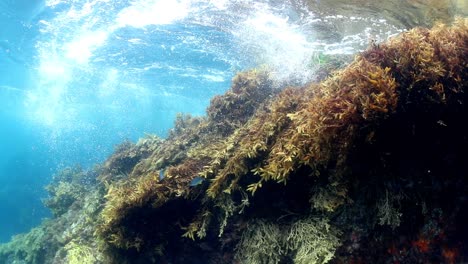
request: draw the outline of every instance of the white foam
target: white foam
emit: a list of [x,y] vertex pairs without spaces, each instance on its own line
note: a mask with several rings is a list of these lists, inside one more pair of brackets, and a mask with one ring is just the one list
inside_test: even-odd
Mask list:
[[45,3],[45,5],[49,7],[53,7],[65,1],[61,0],[46,0]]
[[310,78],[310,69],[307,69],[308,63],[314,54],[313,43],[308,41],[307,37],[301,32],[299,27],[290,21],[287,17],[276,14],[265,8],[258,8],[248,19],[241,23],[239,28],[235,33],[244,51],[255,60],[257,65],[265,65],[273,71],[273,76],[283,81],[289,78],[302,79],[304,82]]
[[79,34],[75,39],[65,45],[65,51],[66,49],[65,57],[81,64],[84,64],[88,62],[89,58],[93,55],[93,51],[103,45],[106,41],[109,33],[105,31],[100,30],[96,31],[87,32]]
[[190,13],[190,1],[172,0],[140,0],[132,3],[132,5],[124,9],[118,13],[116,21],[117,23],[117,27],[122,27],[129,26],[137,28],[141,28],[150,25],[159,25],[170,24],[178,20],[185,18]]

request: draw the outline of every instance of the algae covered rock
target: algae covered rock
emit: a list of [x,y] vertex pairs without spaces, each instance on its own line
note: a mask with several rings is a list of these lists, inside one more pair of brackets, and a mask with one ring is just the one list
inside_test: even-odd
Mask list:
[[[344,69],[335,73],[321,83],[283,89],[258,105],[250,118],[235,122],[241,115],[228,115],[241,109],[246,97],[231,91],[213,101],[209,109],[208,119],[193,123],[189,129],[162,144],[181,144],[179,148],[185,157],[169,162],[154,162],[166,154],[155,154],[144,164],[157,164],[156,170],[141,171],[130,183],[111,187],[103,213],[103,223],[99,228],[99,235],[109,242],[109,251],[123,253],[118,257],[151,254],[152,248],[159,248],[161,261],[181,262],[189,257],[202,259],[233,258],[236,248],[246,248],[246,237],[262,237],[260,228],[270,227],[276,230],[286,230],[305,217],[315,216],[329,224],[334,235],[323,239],[333,245],[322,255],[309,248],[297,245],[293,251],[290,246],[265,242],[269,253],[239,257],[241,261],[263,263],[289,261],[300,263],[313,260],[309,257],[297,257],[297,252],[309,252],[317,263],[356,258],[379,262],[394,258],[427,258],[434,253],[444,262],[441,250],[455,247],[441,242],[431,250],[400,256],[387,254],[392,246],[391,232],[402,232],[412,246],[434,211],[442,211],[447,223],[464,217],[463,213],[441,202],[447,200],[460,202],[466,184],[462,150],[466,148],[465,127],[458,121],[466,118],[466,95],[467,21],[460,19],[451,27],[440,25],[430,30],[420,28],[409,31],[383,44],[371,46]],[[205,129],[226,119],[230,124],[226,133],[218,129]],[[246,87],[256,86],[263,90],[266,82],[260,76],[260,81],[245,80]],[[452,232],[449,238],[456,244],[464,240]],[[157,170],[165,169],[165,178],[159,181],[156,176]],[[135,200],[116,203],[125,194]],[[415,222],[420,223],[411,233],[406,226]],[[145,228],[145,223],[157,223],[159,228]],[[259,219],[253,229],[247,223],[252,219]],[[205,179],[195,186],[189,184],[196,178]],[[363,255],[366,248],[373,248],[375,254]],[[234,112],[223,110],[223,99]],[[287,231],[276,232],[280,238],[287,237]],[[448,225],[438,229],[448,232]],[[176,252],[191,252],[175,256]],[[377,244],[363,241],[382,241]],[[443,196],[448,189],[451,195]],[[451,188],[441,188],[444,183]],[[173,227],[174,220],[180,228]]]
[[[319,83],[313,83],[300,87],[276,87],[264,71],[254,71],[238,74],[227,94],[213,98],[206,117],[179,116],[167,139],[148,137],[138,144],[126,143],[121,145],[96,173],[93,188],[80,187],[82,183],[66,177],[49,187],[52,197],[49,203],[56,211],[57,218],[46,224],[63,223],[55,231],[54,246],[46,255],[37,247],[31,247],[32,253],[18,253],[15,242],[0,247],[3,259],[37,259],[40,255],[46,264],[52,257],[65,263],[397,263],[456,263],[468,260],[467,236],[468,166],[465,153],[468,148],[468,131],[464,122],[468,117],[467,99],[468,19],[459,19],[451,26],[439,24],[432,29],[416,28],[358,54],[353,62]],[[70,197],[65,204],[53,197]],[[45,238],[39,237],[35,244],[44,243]],[[67,184],[76,184],[76,188],[65,188]],[[71,190],[79,190],[80,196],[75,195]]]
[[44,188],[49,192],[49,197],[43,201],[44,205],[50,209],[55,217],[57,217],[67,212],[74,203],[79,203],[84,198],[87,191],[86,185],[92,185],[96,183],[96,175],[94,175],[90,172],[86,172],[78,166],[73,168],[66,168],[54,175],[51,183]]

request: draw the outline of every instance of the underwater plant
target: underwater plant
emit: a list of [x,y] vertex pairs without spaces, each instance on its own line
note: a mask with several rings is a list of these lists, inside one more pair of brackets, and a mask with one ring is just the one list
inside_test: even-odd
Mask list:
[[289,225],[283,225],[277,224],[263,220],[255,220],[249,223],[238,244],[236,250],[237,254],[236,259],[243,263],[255,264],[258,263],[283,263],[291,256],[293,262],[300,264],[313,264],[328,263],[333,257],[336,249],[340,244],[339,237],[341,233],[329,225],[326,220],[322,219],[318,220],[311,217],[298,220]]
[[51,183],[44,188],[49,192],[49,197],[43,201],[44,205],[49,208],[55,217],[57,217],[67,212],[72,204],[81,200],[84,196],[86,192],[86,186],[94,184],[95,182],[96,175],[89,174],[83,171],[81,167],[78,166],[73,168],[66,168],[54,175]]

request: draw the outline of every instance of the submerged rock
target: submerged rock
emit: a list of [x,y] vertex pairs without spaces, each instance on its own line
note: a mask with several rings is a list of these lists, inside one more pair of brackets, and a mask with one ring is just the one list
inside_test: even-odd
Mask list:
[[[167,140],[148,138],[138,144],[124,144],[96,173],[100,174],[94,185],[79,190],[85,193],[60,208],[55,217],[31,233],[0,247],[0,264],[23,260],[33,263],[348,263],[455,263],[468,261],[467,237],[468,169],[465,152],[468,147],[468,130],[464,122],[468,117],[467,99],[468,19],[458,19],[452,26],[438,25],[431,30],[418,28],[402,34],[380,45],[373,45],[345,68],[334,73],[322,82],[301,87],[274,88],[266,72],[252,71],[238,74],[227,94],[213,98],[207,117],[179,116]],[[39,229],[48,236],[35,236]],[[20,245],[37,245],[26,249]],[[44,252],[44,245],[46,239],[49,246]]]

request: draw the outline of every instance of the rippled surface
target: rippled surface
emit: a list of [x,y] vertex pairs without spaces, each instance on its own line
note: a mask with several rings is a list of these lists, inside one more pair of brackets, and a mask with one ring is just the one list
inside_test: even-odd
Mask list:
[[429,26],[436,20],[450,22],[454,15],[467,15],[467,1],[432,1],[414,0],[402,1],[324,0],[306,1],[152,0],[119,1],[103,0],[5,0],[0,3],[0,105],[0,120],[4,128],[0,133],[0,209],[5,215],[0,226],[0,237],[5,240],[13,233],[24,231],[48,214],[39,204],[43,186],[57,167],[78,163],[89,166],[104,159],[114,145],[126,138],[134,140],[148,132],[164,136],[172,125],[173,118],[179,111],[202,115],[212,95],[223,93],[229,87],[232,76],[238,71],[254,67],[268,67],[276,80],[283,82],[304,83],[314,78],[320,55],[354,54],[366,48],[370,41],[382,41],[413,26]]
[[385,19],[388,23],[399,27],[412,28],[418,26],[431,27],[437,21],[448,23],[452,21],[454,16],[466,16],[468,13],[468,3],[463,0],[395,0],[379,1],[357,0],[330,0],[326,1],[318,0],[311,0],[307,2],[310,9],[323,14],[359,15],[363,17],[372,17],[378,19]]

